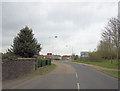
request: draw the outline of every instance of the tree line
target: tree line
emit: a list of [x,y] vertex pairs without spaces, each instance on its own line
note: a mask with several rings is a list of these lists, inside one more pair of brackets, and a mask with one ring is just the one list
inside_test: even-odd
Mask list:
[[111,60],[111,64],[113,59],[117,60],[117,64],[120,58],[120,21],[116,18],[114,17],[110,19],[107,24],[104,28],[102,33],[101,35],[101,39],[97,47],[97,51],[89,53],[91,59],[92,58],[94,59],[95,57],[97,61],[97,59],[100,60],[98,59],[103,60],[101,59],[106,60]]

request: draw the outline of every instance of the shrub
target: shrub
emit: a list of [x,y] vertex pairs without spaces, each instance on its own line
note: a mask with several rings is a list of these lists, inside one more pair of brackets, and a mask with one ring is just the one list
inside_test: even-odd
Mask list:
[[19,56],[9,53],[5,53],[3,54],[2,55],[2,60],[13,60],[18,58]]
[[37,59],[38,63],[38,68],[41,67],[45,66],[46,65],[50,65],[51,64],[51,60],[49,59]]
[[101,55],[97,52],[92,52],[90,53],[89,54],[89,59],[87,60],[94,61],[101,61],[102,59]]

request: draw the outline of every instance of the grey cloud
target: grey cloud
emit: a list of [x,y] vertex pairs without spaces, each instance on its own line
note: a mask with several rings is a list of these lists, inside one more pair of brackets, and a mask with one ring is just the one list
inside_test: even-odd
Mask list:
[[[76,40],[74,43],[74,39],[78,39],[73,36],[79,36],[78,32],[79,33],[83,34],[83,31],[86,31],[86,35],[87,33],[89,36],[88,32],[91,26],[94,27],[93,25],[96,24],[98,24],[106,22],[109,17],[116,15],[116,12],[113,10],[116,10],[116,6],[115,8],[116,3],[80,3],[75,2],[71,3],[67,2],[61,3],[37,3],[16,3],[12,2],[14,3],[3,3],[2,8],[3,12],[2,13],[2,18],[3,38],[3,46],[6,45],[11,45],[12,39],[16,36],[20,29],[24,27],[26,25],[33,29],[35,36],[38,40],[43,46],[47,46],[50,44],[49,40],[49,36],[53,38],[54,38],[54,35],[59,35],[58,40],[63,41],[61,45],[63,45],[67,42],[72,40],[72,44],[82,45],[80,44],[82,43]],[[90,38],[86,38],[85,42],[88,43],[88,46],[91,44],[88,42]],[[99,34],[100,29],[98,30],[97,30],[93,28],[91,29],[96,30],[96,34]],[[99,41],[96,39],[97,40],[93,40],[92,37],[90,41]],[[96,44],[96,42],[92,42],[92,44]],[[84,32],[84,35],[81,37],[84,38],[85,34]],[[113,13],[110,12],[115,12],[115,14]]]

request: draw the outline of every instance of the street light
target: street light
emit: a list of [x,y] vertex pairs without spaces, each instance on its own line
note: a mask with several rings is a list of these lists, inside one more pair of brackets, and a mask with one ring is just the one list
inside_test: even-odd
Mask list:
[[52,50],[51,45],[50,47],[51,43],[51,38],[53,38],[49,36],[48,39],[49,37],[49,48],[50,46],[49,52],[53,51]]
[[58,35],[54,36],[56,38],[59,36],[56,36]]
[[[50,41],[51,39],[52,38],[58,39],[57,38],[59,37],[56,35],[53,37],[49,36]],[[53,55],[53,51],[54,49],[52,48],[55,48],[51,46],[50,50],[51,49],[50,53],[51,51],[52,54]],[[53,56],[51,57],[53,58]],[[50,42],[51,44],[51,41]]]
[[56,35],[53,37],[56,39],[59,37]]
[[73,46],[71,45],[66,45],[66,47],[72,46],[71,47],[71,56],[73,53]]

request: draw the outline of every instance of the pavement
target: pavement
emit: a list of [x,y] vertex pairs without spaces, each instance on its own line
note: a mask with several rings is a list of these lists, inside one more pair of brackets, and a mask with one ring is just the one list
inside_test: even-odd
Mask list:
[[27,80],[20,82],[19,80],[17,81],[13,81],[3,82],[3,89],[118,89],[118,79],[115,78],[105,74],[99,71],[95,70],[90,67],[79,64],[72,63],[68,62],[60,61],[62,62],[53,62],[56,64],[56,68],[51,72],[45,75],[35,77],[27,79]]

